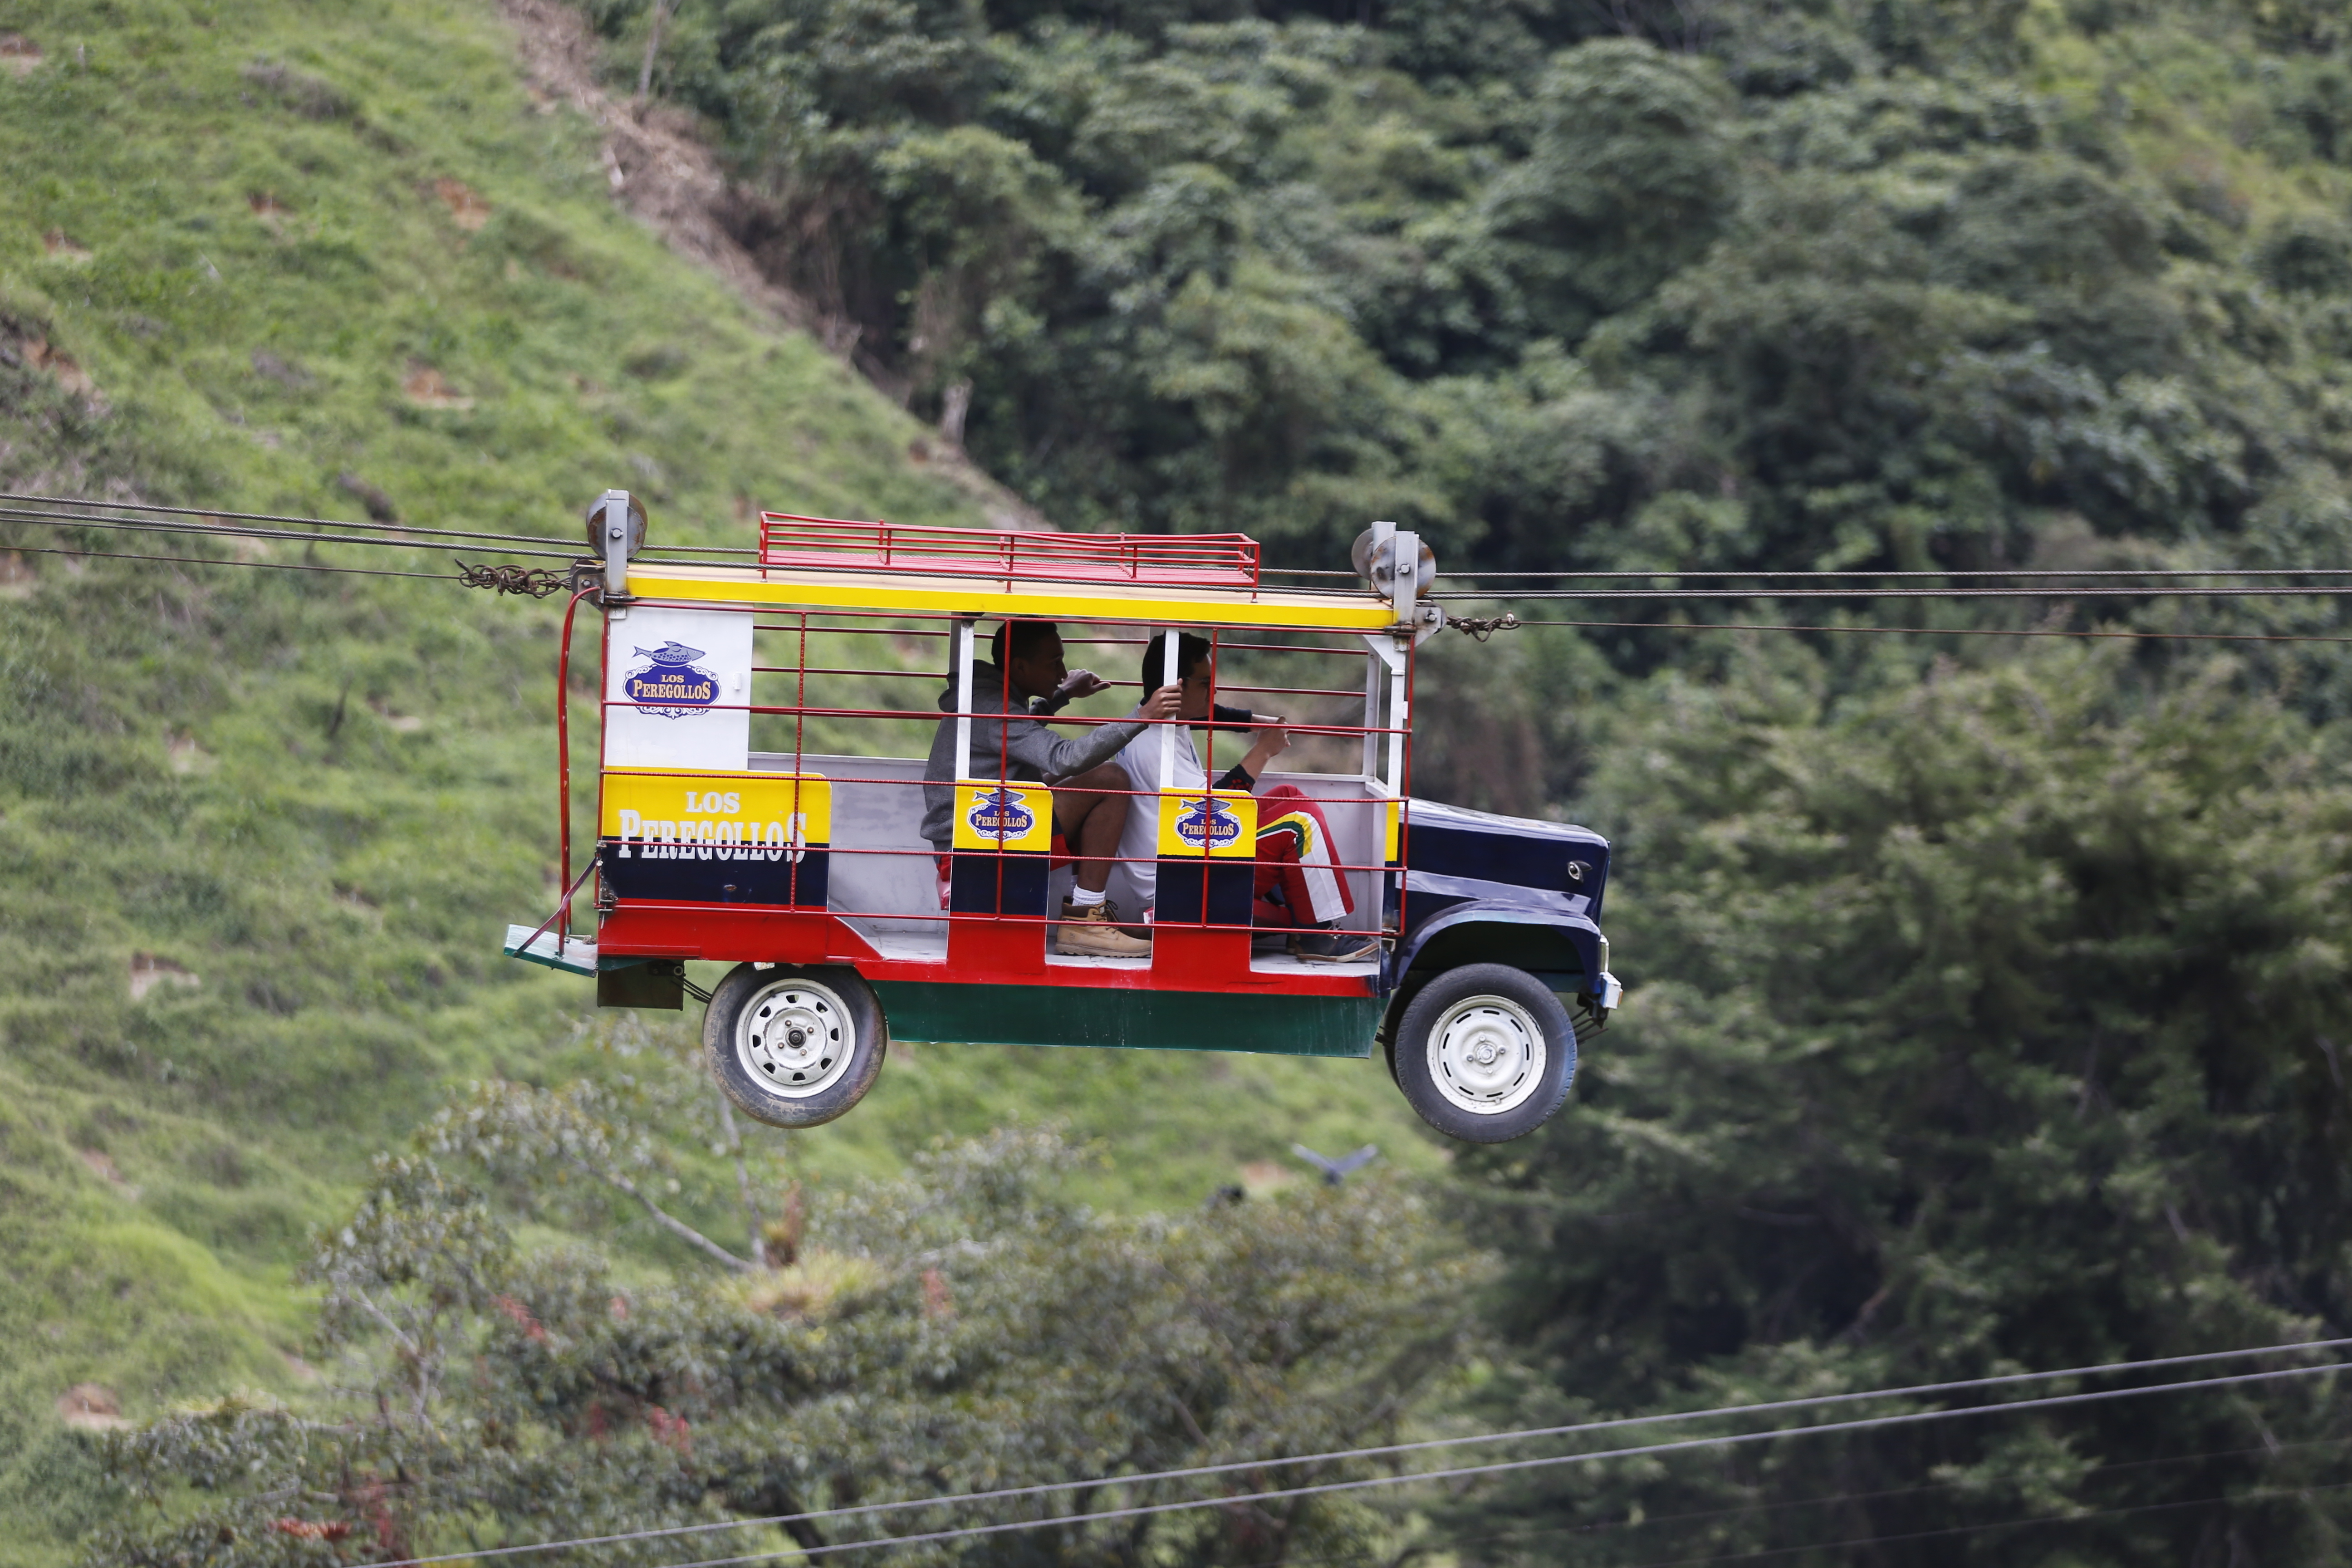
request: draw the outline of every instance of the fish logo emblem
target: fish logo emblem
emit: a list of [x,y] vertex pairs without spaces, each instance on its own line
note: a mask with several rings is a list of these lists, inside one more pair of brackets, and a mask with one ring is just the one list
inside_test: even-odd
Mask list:
[[625,677],[625,689],[629,700],[638,705],[640,711],[674,719],[691,717],[712,707],[720,690],[719,676],[693,662],[706,656],[704,650],[690,647],[670,639],[656,649],[634,648],[635,656],[648,662]]
[[1183,802],[1174,823],[1174,832],[1186,846],[1204,850],[1223,849],[1237,841],[1243,831],[1243,823],[1233,808],[1213,796],[1190,798]]
[[1025,837],[1034,826],[1034,815],[1013,790],[1000,788],[981,793],[968,810],[966,820],[973,831],[986,838],[1009,840]]

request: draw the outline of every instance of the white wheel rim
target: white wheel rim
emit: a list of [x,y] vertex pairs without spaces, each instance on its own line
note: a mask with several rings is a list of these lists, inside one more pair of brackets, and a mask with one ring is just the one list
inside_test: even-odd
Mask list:
[[753,994],[739,1015],[735,1029],[735,1048],[739,1062],[752,1084],[783,1099],[803,1100],[821,1093],[841,1080],[859,1047],[855,1025],[842,999],[828,988],[803,981],[779,981]]
[[1504,997],[1488,995],[1467,998],[1444,1011],[1431,1032],[1427,1053],[1432,1081],[1449,1104],[1475,1115],[1499,1115],[1519,1107],[1535,1093],[1548,1062],[1547,1044],[1542,1029],[1524,1008]]

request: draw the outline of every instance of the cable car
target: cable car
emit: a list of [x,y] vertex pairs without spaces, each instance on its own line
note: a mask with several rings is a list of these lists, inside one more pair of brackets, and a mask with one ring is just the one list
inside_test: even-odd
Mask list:
[[[762,513],[756,557],[730,566],[640,560],[646,517],[632,496],[610,490],[593,508],[559,661],[563,895],[547,921],[507,928],[509,956],[595,978],[599,1005],[675,1008],[702,999],[708,1065],[734,1106],[772,1126],[810,1127],[845,1113],[874,1084],[890,1041],[1222,1050],[1361,1058],[1379,1047],[1413,1110],[1447,1136],[1496,1143],[1532,1131],[1565,1100],[1579,1051],[1621,999],[1601,921],[1610,846],[1583,827],[1475,812],[1410,796],[1414,650],[1446,622],[1428,595],[1434,563],[1413,533],[1376,522],[1357,543],[1354,573],[1302,574],[1337,585],[1277,586],[1245,535],[1101,535],[940,529]],[[602,615],[595,844],[573,876],[569,670],[581,605]],[[732,965],[709,994],[688,981],[687,960]],[[593,929],[574,931],[572,904],[593,878]]]

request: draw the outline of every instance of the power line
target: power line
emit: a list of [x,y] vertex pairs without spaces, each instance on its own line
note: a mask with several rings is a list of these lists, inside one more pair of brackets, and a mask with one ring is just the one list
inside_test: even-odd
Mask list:
[[1682,622],[1647,622],[1520,619],[1519,626],[1689,632],[1749,631],[1754,632],[1976,637],[2032,637],[2094,639],[2331,643],[2352,643],[2352,637],[2304,634],[2212,633],[2099,629],[2081,630],[2045,628],[2010,629],[1838,625],[1818,625]]
[[1485,1443],[1530,1440],[1723,1417],[1782,1413],[1854,1402],[1968,1392],[2066,1378],[2153,1370],[2252,1356],[2352,1347],[2349,1337],[1972,1378],[1893,1388],[1817,1395],[1695,1411],[1667,1413],[1269,1458],[1233,1461],[1182,1468],[1033,1485],[604,1536],[513,1545],[476,1552],[404,1559],[369,1568],[420,1568],[425,1564],[509,1556],[583,1546],[797,1522],[810,1522],[976,1502],[1007,1500],[1083,1488],[1139,1485],[1301,1465],[1380,1458]]
[[68,547],[45,547],[13,545],[5,548],[20,553],[58,555],[72,558],[100,558],[155,562],[184,565],[249,567],[330,574],[407,578],[442,582],[457,581],[450,574],[376,568],[331,566],[322,564],[95,551]]
[[[2352,568],[2210,568],[1941,571],[1628,571],[1478,572],[1444,574],[1450,582],[1874,582],[1934,579],[1947,582],[2011,581],[2114,582],[2125,586],[2079,590],[1900,589],[1849,588],[1781,591],[1768,595],[1728,589],[1512,590],[1509,598],[1619,598],[1890,597],[2069,597],[2140,595],[2130,584],[2200,578],[2352,578]],[[559,547],[564,542],[556,536],[433,528],[402,523],[260,513],[0,491],[0,501],[21,504],[0,509],[0,519],[57,526],[79,525],[164,531],[208,532],[396,547],[425,538]],[[2274,596],[2352,592],[2345,588],[2292,587],[2195,591],[2195,596]],[[703,556],[758,557],[758,549],[688,544],[651,548],[667,552]],[[223,525],[235,522],[283,525],[289,529],[332,529],[383,537],[339,537]],[[1268,568],[1267,574],[1355,580],[1353,572]],[[149,523],[109,512],[194,520],[185,523]],[[1487,598],[1503,595],[1461,592],[1433,595],[1439,599]],[[2192,596],[2181,590],[2144,590],[2166,596]]]
[[[2152,1384],[2130,1389],[2094,1391],[1956,1409],[1902,1413],[1794,1428],[1691,1438],[1664,1443],[1271,1489],[1214,1498],[1139,1505],[1078,1515],[971,1526],[921,1533],[675,1563],[668,1568],[727,1568],[881,1547],[897,1547],[1074,1524],[1087,1525],[1119,1520],[1367,1489],[1418,1482],[1458,1479],[1664,1453],[1740,1446],[1776,1438],[1874,1429],[1940,1420],[2076,1405],[2155,1394],[2227,1386],[2352,1369],[2351,1362]],[[399,1568],[398,1564],[373,1564],[368,1568]]]
[[[1794,571],[1725,571],[1664,569],[1619,571],[1499,573],[1441,573],[1435,581],[1442,584],[1601,582],[1620,581],[1644,582],[1885,581],[1894,580],[1995,581],[2166,580],[2184,578],[2253,579],[2281,577],[2352,578],[2352,568],[2281,568],[2195,567],[2191,568],[2089,569]],[[1363,580],[1354,572],[1265,568],[1265,575]],[[1482,596],[1505,597],[1532,596],[1525,590],[1496,588]]]
[[1548,590],[1507,593],[1442,593],[1426,595],[1439,602],[1487,602],[1507,598],[1512,601],[1661,601],[1676,602],[1818,599],[2065,599],[2128,597],[2231,598],[2326,597],[2352,595],[2352,585],[2193,588],[2156,585],[2081,588],[1798,588],[1764,591],[1735,589],[1632,589]]
[[[155,522],[100,518],[44,516],[0,508],[0,521],[12,521],[34,526],[129,531],[186,537],[283,541],[310,544],[346,544],[383,549],[449,550],[462,548],[453,534],[447,543],[427,541],[412,542],[365,535],[319,534],[290,530],[253,527],[215,527],[194,522],[168,521]],[[569,560],[581,557],[585,552],[509,549],[503,553]]]
[[[1893,580],[1934,578],[1947,580],[2166,579],[2189,577],[2259,578],[2283,576],[2352,577],[2352,569],[2193,567],[2183,568],[1823,571],[1713,571],[1656,570],[1572,572],[1441,574],[1441,581],[1539,580],[1548,581],[1649,580]],[[1316,573],[1318,576],[1353,574]]]
[[[505,542],[529,543],[562,543],[561,538],[541,535],[457,531],[417,527],[403,523],[324,519],[307,516],[227,511],[213,509],[173,507],[130,501],[103,500],[0,491],[0,502],[24,502],[45,506],[89,509],[212,520],[379,531],[404,534],[421,534],[482,542]],[[689,548],[705,554],[757,555],[755,549],[697,545]]]
[[[532,543],[559,543],[539,536],[475,534],[442,530],[391,530],[386,532],[429,534],[435,538],[381,537],[370,534],[330,534],[293,530],[177,521],[152,521],[79,515],[52,515],[0,507],[0,521],[47,528],[129,531],[184,537],[282,541],[310,544],[342,544],[381,549],[452,551],[466,547],[466,541],[520,540]],[[651,549],[638,558],[653,563],[706,565],[726,564],[702,559],[694,545]],[[520,549],[502,545],[502,553],[568,561],[586,558],[586,548],[562,550]],[[365,526],[320,520],[320,526],[344,528]]]
[[[1571,1535],[1591,1536],[1664,1525],[1860,1501],[1871,1501],[1951,1491],[1965,1484],[1958,1480],[1857,1492],[1843,1492],[1645,1516],[1638,1520],[1601,1520],[1588,1523],[1529,1528],[1470,1537],[1456,1537],[1435,1545],[1412,1549],[1427,1552],[1461,1546]],[[2352,1436],[2221,1450],[2099,1464],[2080,1472],[2084,1477],[2252,1455],[2272,1456],[2302,1449],[2345,1447]],[[1279,1563],[1248,1564],[1244,1568],[1312,1568],[1316,1564],[1363,1561],[1361,1552],[1315,1558],[1289,1558]],[[1989,1524],[1976,1528],[2000,1528],[1999,1524]],[[1648,1564],[1643,1568],[1665,1568],[1660,1564]]]
[[2209,1498],[2132,1505],[2077,1513],[2047,1514],[1894,1535],[1881,1535],[1647,1563],[1635,1568],[1695,1568],[1700,1564],[1751,1561],[1807,1552],[1885,1544],[1979,1532],[1991,1530],[2025,1528],[2042,1523],[2059,1523],[2243,1501],[2261,1500],[2338,1491],[2352,1488],[2352,1481],[2305,1487],[2285,1488]]

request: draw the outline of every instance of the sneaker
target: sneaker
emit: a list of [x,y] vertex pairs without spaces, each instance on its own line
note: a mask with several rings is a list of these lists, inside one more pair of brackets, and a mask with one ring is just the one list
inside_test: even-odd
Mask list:
[[1335,963],[1375,962],[1381,955],[1381,945],[1377,936],[1370,932],[1327,929],[1301,931],[1290,939],[1289,951],[1292,956],[1307,961]]
[[1148,956],[1152,951],[1150,942],[1129,934],[1118,926],[1115,905],[1108,899],[1089,906],[1079,906],[1066,900],[1055,940],[1055,952],[1065,955],[1129,957]]

